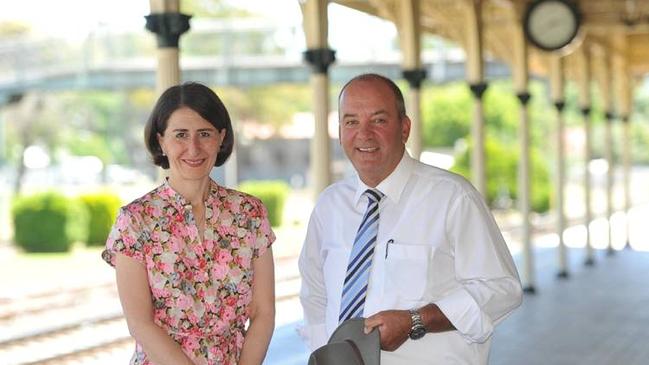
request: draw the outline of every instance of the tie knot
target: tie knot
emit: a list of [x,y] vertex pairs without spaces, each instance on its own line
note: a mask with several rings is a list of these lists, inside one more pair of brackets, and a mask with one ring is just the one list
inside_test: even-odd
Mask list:
[[380,201],[384,195],[383,193],[376,189],[367,189],[364,193],[369,199],[371,203],[376,203],[380,202]]

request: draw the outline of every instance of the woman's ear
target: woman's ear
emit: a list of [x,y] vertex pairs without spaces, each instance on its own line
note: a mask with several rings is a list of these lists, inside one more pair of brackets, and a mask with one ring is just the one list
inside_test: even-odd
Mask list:
[[166,156],[166,154],[163,147],[163,137],[160,133],[156,133],[156,137],[161,150],[163,156]]

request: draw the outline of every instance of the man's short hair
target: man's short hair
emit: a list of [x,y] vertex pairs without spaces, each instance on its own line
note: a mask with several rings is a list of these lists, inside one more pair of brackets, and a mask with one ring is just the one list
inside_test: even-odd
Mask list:
[[382,82],[390,88],[395,98],[396,108],[398,115],[400,119],[406,117],[406,111],[404,98],[402,93],[398,86],[390,79],[382,75],[374,73],[367,73],[356,76],[347,82],[342,88],[339,94],[338,98],[338,102],[340,105],[340,99],[343,93],[347,87],[351,84],[356,81],[378,81]]

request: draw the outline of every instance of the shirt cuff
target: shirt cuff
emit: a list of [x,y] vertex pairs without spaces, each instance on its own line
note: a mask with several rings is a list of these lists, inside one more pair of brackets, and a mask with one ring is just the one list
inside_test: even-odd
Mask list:
[[466,341],[470,343],[483,343],[491,336],[494,326],[489,317],[483,313],[473,297],[463,288],[458,288],[445,297],[435,302],[435,303],[446,316]]
[[328,343],[328,337],[326,331],[326,324],[316,324],[314,325],[305,325],[297,328],[298,333],[302,339],[311,350],[312,351]]

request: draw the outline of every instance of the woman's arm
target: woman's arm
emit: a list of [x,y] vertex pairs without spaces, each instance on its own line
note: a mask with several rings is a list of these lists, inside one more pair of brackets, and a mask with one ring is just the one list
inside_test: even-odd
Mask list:
[[185,355],[178,344],[160,327],[153,322],[153,308],[146,270],[142,263],[135,259],[122,254],[117,253],[115,260],[117,283],[120,299],[130,333],[142,346],[148,358],[154,363],[158,365],[174,364],[193,365],[192,361]]
[[260,365],[265,357],[274,328],[275,316],[274,270],[272,249],[268,247],[268,250],[260,257],[253,260],[253,270],[254,274],[252,288],[252,300],[250,304],[250,325],[246,334],[239,365]]

